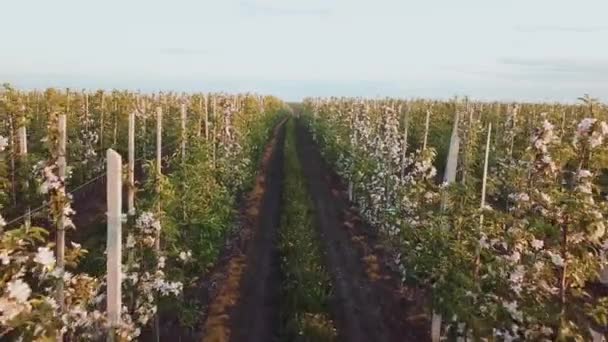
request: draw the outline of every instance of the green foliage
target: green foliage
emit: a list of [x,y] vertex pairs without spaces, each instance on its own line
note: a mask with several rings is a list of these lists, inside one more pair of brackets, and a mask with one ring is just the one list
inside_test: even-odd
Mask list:
[[284,205],[281,220],[279,243],[279,247],[281,254],[281,265],[284,275],[281,312],[283,327],[281,331],[283,340],[290,341],[334,341],[336,337],[336,332],[330,317],[328,302],[331,291],[330,279],[324,265],[322,252],[313,222],[312,204],[306,189],[300,165],[295,148],[295,139],[294,120],[290,120],[287,124],[287,130],[284,150],[285,160],[285,180],[283,194]]

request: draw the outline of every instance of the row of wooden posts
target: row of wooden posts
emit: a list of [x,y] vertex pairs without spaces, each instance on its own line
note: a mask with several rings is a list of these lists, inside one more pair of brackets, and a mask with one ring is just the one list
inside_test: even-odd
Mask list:
[[[109,341],[115,341],[114,327],[120,324],[121,319],[122,297],[121,289],[122,285],[122,210],[122,156],[111,148],[106,151],[107,189],[107,312],[110,329],[108,336]],[[135,113],[131,112],[129,118],[128,133],[128,161],[127,172],[128,186],[127,209],[128,215],[132,217],[136,213],[134,204],[135,192],[134,172],[135,162]],[[162,108],[157,106],[156,113],[157,122],[156,131],[156,161],[157,193],[161,191],[159,180],[162,174]],[[187,113],[185,104],[181,105],[181,127],[182,131],[181,148],[181,159],[186,160],[186,125]],[[156,232],[155,247],[156,253],[160,252],[160,231]],[[155,339],[159,341],[159,323],[157,314],[155,318]],[[161,204],[159,199],[157,205],[157,215],[160,215]]]
[[[456,181],[460,140],[458,133],[459,121],[459,113],[456,109],[454,120],[444,177],[443,182],[449,184]],[[482,184],[480,206],[482,210],[485,206],[488,165],[491,139],[492,126],[489,122],[487,130],[487,138],[485,150]],[[441,337],[442,316],[433,310],[431,325],[431,337],[433,342],[439,342]],[[401,176],[404,177],[406,152],[408,136],[408,129],[410,118],[407,114],[404,120],[403,138],[402,161]],[[422,150],[426,150],[428,142],[428,137],[430,122],[431,110],[426,110],[425,127]],[[350,179],[348,187],[349,200],[354,201],[354,182]],[[447,203],[446,199],[442,199],[442,210],[445,210]],[[354,144],[358,144],[358,137],[355,129],[354,138]],[[480,216],[480,230],[483,224],[483,213]],[[316,119],[316,112],[312,118]],[[401,105],[398,112],[401,113]],[[356,115],[354,120],[357,120]],[[354,126],[350,128],[354,129]]]
[[[121,289],[122,242],[122,190],[123,186],[122,177],[122,156],[112,149],[108,149],[106,153],[107,201],[107,315],[110,326],[115,327],[120,324],[122,303]],[[130,216],[135,215],[135,183],[134,179],[135,159],[135,111],[129,115],[128,132],[128,154],[127,177],[128,184],[127,201],[127,211]],[[57,223],[56,246],[56,266],[60,273],[56,287],[56,299],[62,311],[65,311],[65,303],[63,275],[65,271],[65,221],[66,217],[62,215]],[[67,167],[66,153],[67,137],[67,119],[66,114],[59,114],[58,119],[58,127],[59,137],[57,166],[58,170],[57,176],[61,179],[65,179]],[[156,174],[159,179],[162,171],[162,110],[159,106],[156,111],[157,122],[156,141]],[[17,131],[19,146],[18,155],[22,158],[27,158],[27,137],[26,128],[23,124]],[[186,159],[186,106],[182,105],[181,110],[182,128],[181,155],[182,159]],[[30,208],[27,208],[24,218],[24,225],[31,226]],[[160,232],[158,232],[155,249],[160,252]],[[110,340],[114,340],[113,327],[108,335]],[[58,333],[57,340],[62,342],[63,338],[62,333]]]
[[[121,155],[112,149],[108,149],[106,153],[107,201],[107,315],[110,327],[115,327],[120,324],[122,303],[121,299],[122,231],[122,189],[123,185],[122,174],[123,168]],[[129,113],[128,124],[127,204],[127,214],[132,217],[136,214],[135,207],[135,127],[136,111]],[[56,299],[62,313],[66,309],[65,301],[63,275],[65,271],[65,244],[66,216],[62,214],[56,223],[56,266],[60,273],[56,286]],[[69,91],[66,112],[58,115],[58,129],[59,139],[57,149],[57,175],[61,180],[65,180],[67,173],[67,112],[69,112]],[[162,109],[159,105],[156,109],[156,175],[158,181],[162,175]],[[187,136],[187,106],[183,101],[180,108],[181,128],[181,138],[180,155],[183,162],[186,158]],[[27,134],[27,127],[22,123],[17,129],[18,157],[25,161],[28,153]],[[206,97],[199,102],[202,111],[204,101],[204,114],[199,119],[197,137],[201,137],[203,119],[205,140],[209,140],[209,114],[207,108],[207,102]],[[28,205],[22,218],[26,227],[31,226],[31,209]],[[160,232],[156,232],[155,251],[160,252]],[[115,338],[112,328],[108,334],[110,341]],[[57,341],[63,341],[63,335],[60,331],[57,335]],[[158,340],[158,317],[156,317],[156,340]],[[156,213],[160,215],[161,206],[158,200]],[[216,105],[214,96],[212,106],[215,115]],[[157,182],[157,192],[161,191],[160,182]],[[262,97],[260,110],[264,110]],[[30,187],[26,180],[25,187]],[[136,110],[141,111],[141,107]]]
[[[120,324],[122,303],[121,298],[122,232],[122,194],[123,180],[122,176],[123,168],[121,155],[111,148],[106,151],[107,205],[107,315],[110,326],[115,327]],[[131,218],[136,214],[135,205],[135,127],[136,113],[147,109],[136,106],[136,110],[130,113],[128,119],[127,207],[127,213]],[[65,244],[66,216],[61,214],[56,223],[56,266],[59,272],[59,276],[56,284],[55,297],[62,313],[66,311],[63,275],[65,271]],[[63,182],[66,178],[67,172],[67,114],[70,108],[70,93],[68,89],[67,96],[66,112],[58,115],[57,127],[59,138],[57,149],[57,175]],[[160,179],[162,175],[162,109],[159,105],[156,109],[156,168],[157,186],[156,191],[160,194]],[[14,125],[13,119],[11,115],[11,141],[16,141],[18,146],[16,154],[21,161],[27,161],[28,150],[26,125],[22,123],[16,128],[17,138],[13,140],[12,134]],[[207,141],[210,136],[209,112],[208,108],[207,95],[203,95],[198,104],[201,114],[198,119],[198,128],[196,136],[200,138],[203,133],[202,127],[204,123],[204,137]],[[180,155],[183,162],[186,158],[187,136],[187,104],[183,101],[180,108],[181,128],[181,134]],[[14,220],[14,223],[22,218],[26,228],[31,226],[32,211],[28,204],[23,216]],[[156,232],[155,251],[160,252],[160,232]],[[211,106],[212,115],[216,116],[217,104],[213,96]],[[88,94],[84,94],[85,98],[85,112],[88,113]],[[156,339],[158,342],[158,316],[155,320]],[[260,110],[264,112],[264,98],[260,96]],[[109,340],[114,340],[113,327],[108,334]],[[63,341],[63,335],[60,331],[57,335],[57,341]],[[156,210],[160,216],[161,204],[159,199]],[[213,148],[213,157],[215,165],[215,142]],[[23,185],[27,189],[30,185],[26,180]],[[236,108],[240,107],[237,96]],[[102,93],[102,109],[104,105],[104,98]],[[103,130],[99,138],[103,139]],[[114,141],[116,141],[116,126]],[[101,118],[103,127],[103,114]],[[213,128],[215,136],[215,125]]]
[[[460,146],[459,125],[460,113],[456,110],[454,116],[454,120],[443,180],[444,184],[449,184],[454,183],[456,179]],[[484,220],[483,210],[486,205],[486,197],[489,159],[492,130],[492,124],[488,122],[484,158],[480,206],[481,212],[479,220],[479,229],[481,230]],[[439,342],[441,338],[442,315],[433,310],[431,322],[431,340],[434,342]],[[401,176],[404,177],[404,172],[406,152],[408,136],[409,115],[406,114],[404,121],[402,158],[403,162]],[[431,110],[426,110],[425,126],[422,150],[427,148]],[[608,269],[602,269],[600,282],[608,286]],[[351,179],[348,186],[349,200],[354,201],[354,183]],[[593,341],[603,341],[603,336],[595,331],[591,330]],[[441,210],[447,209],[447,199],[443,198],[441,205]],[[354,133],[354,144],[358,144],[358,139],[356,131]],[[313,119],[316,119],[316,111],[313,115]],[[513,146],[513,136],[511,139],[511,146]],[[480,251],[476,251],[478,259]],[[397,112],[401,113],[401,106]],[[358,120],[355,115],[354,120]],[[468,121],[471,122],[471,116]],[[350,128],[354,129],[354,126]]]

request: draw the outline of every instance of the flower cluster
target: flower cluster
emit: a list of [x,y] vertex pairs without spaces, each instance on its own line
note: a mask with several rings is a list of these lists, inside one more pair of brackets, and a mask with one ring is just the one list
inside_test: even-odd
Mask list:
[[[135,298],[130,306],[126,307],[124,315],[130,315],[130,319],[138,326],[145,326],[157,311],[157,299],[161,296],[180,296],[184,285],[180,282],[168,281],[165,273],[166,257],[158,254],[154,248],[156,239],[161,229],[161,222],[153,212],[142,212],[136,220],[134,230],[128,234],[125,246],[127,257],[126,262],[123,266],[124,292],[128,298]],[[140,332],[140,328],[131,331],[131,337],[137,337]],[[184,252],[186,258],[192,254]]]
[[4,151],[8,145],[8,138],[4,137],[0,135],[0,152]]
[[[541,105],[508,105],[496,104],[496,108],[506,107],[506,117],[484,112],[485,103],[467,103],[469,116],[458,126],[462,149],[459,155],[459,184],[436,186],[436,149],[416,150],[403,158],[406,141],[401,141],[397,133],[404,129],[392,110],[394,104],[389,100],[368,101],[359,99],[312,99],[305,102],[312,113],[309,124],[324,155],[348,181],[354,184],[355,200],[366,219],[382,233],[404,281],[413,281],[430,287],[433,293],[433,309],[451,318],[442,331],[451,336],[508,340],[548,340],[558,338],[589,338],[589,326],[603,319],[595,313],[608,308],[588,292],[587,287],[608,264],[606,231],[608,204],[598,181],[608,158],[607,138],[608,124],[595,118],[584,118],[572,126],[565,120],[566,109],[557,108],[562,123],[561,134],[556,132],[551,109]],[[501,128],[503,136],[494,140],[490,151],[497,154],[496,165],[489,167],[487,203],[479,203],[484,148],[477,137],[484,132],[482,121]],[[413,101],[404,104],[411,112],[424,113],[437,103]],[[429,145],[445,151],[445,140],[429,134]],[[517,120],[519,113],[538,110],[542,114],[537,117]],[[413,119],[414,131],[424,129],[420,120]],[[521,132],[531,132],[531,140],[518,139]],[[447,128],[442,134],[450,136]],[[405,172],[399,175],[400,165]]]

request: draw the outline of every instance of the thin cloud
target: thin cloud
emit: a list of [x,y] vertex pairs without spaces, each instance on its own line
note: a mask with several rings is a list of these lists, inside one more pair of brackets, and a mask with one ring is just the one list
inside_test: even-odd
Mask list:
[[608,77],[608,61],[600,60],[559,59],[551,58],[518,58],[508,57],[499,59],[498,62],[503,65],[522,69],[542,71],[557,73],[574,74],[582,74],[590,76],[595,75],[603,78]]
[[495,63],[476,65],[446,65],[441,68],[447,72],[475,77],[481,80],[493,81],[500,80],[506,82],[515,82],[519,84],[530,83],[552,87],[557,86],[561,87],[572,86],[587,86],[591,85],[605,87],[605,81],[608,77],[608,61],[600,60],[565,58],[537,58],[505,57],[497,59]]
[[160,49],[161,54],[172,55],[199,55],[208,54],[209,52],[210,51],[204,49],[186,48],[172,47],[174,48],[164,48]]
[[241,1],[240,4],[241,8],[250,13],[266,15],[279,16],[326,16],[332,13],[330,10],[325,8],[293,8],[283,7],[271,5],[262,4],[254,1]]
[[543,25],[524,25],[522,26],[517,26],[515,29],[516,31],[526,33],[541,33],[545,32],[550,33],[592,33],[608,31],[608,26],[579,26]]

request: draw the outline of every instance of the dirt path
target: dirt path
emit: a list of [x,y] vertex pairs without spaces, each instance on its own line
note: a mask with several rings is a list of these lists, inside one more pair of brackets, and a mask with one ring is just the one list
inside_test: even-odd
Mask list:
[[243,225],[237,238],[228,249],[229,251],[211,277],[218,286],[209,296],[211,300],[203,329],[203,341],[236,341],[269,342],[276,340],[279,321],[280,269],[276,240],[279,223],[283,174],[283,147],[285,132],[284,120],[275,130],[273,137],[265,151],[260,174],[256,178],[254,187],[247,199],[242,218]]
[[349,205],[344,187],[336,175],[325,165],[319,151],[305,127],[300,122],[297,126],[297,148],[310,194],[314,203],[316,215],[316,222],[326,251],[328,268],[332,278],[334,293],[332,300],[332,310],[340,340],[349,342],[394,341],[425,341],[430,339],[427,333],[430,327],[427,316],[422,310],[425,306],[420,301],[420,296],[410,289],[403,288],[395,275],[385,266],[387,257],[381,249],[375,245],[376,238],[370,234],[356,212]]

